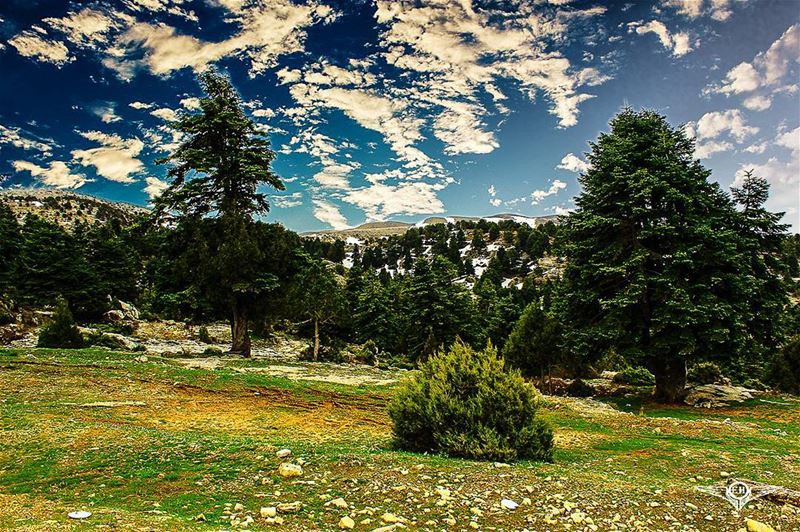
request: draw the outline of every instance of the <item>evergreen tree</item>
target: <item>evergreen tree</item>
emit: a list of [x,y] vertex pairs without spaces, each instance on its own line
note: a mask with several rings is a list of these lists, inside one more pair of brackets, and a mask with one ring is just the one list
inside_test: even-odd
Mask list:
[[729,356],[740,348],[747,311],[747,283],[741,269],[741,239],[734,226],[735,212],[727,196],[707,179],[711,173],[693,158],[694,144],[683,131],[672,128],[661,115],[648,111],[637,112],[627,109],[612,119],[610,133],[601,134],[588,157],[592,168],[579,178],[583,190],[576,200],[577,208],[569,217],[565,226],[567,262],[560,301],[563,322],[572,325],[565,335],[572,352],[598,357],[611,346],[633,363],[646,365],[656,377],[656,398],[675,403],[684,392],[687,362],[710,356]]
[[405,339],[409,356],[414,359],[425,358],[431,355],[434,349],[442,345],[449,346],[458,337],[469,341],[475,336],[474,319],[474,305],[467,288],[453,282],[458,275],[454,267],[446,258],[436,256],[433,260],[421,259],[417,261],[414,273],[405,296],[405,313],[407,322]]
[[290,293],[292,303],[300,317],[305,318],[313,324],[313,347],[312,356],[314,361],[319,360],[321,326],[343,318],[346,308],[346,301],[343,283],[328,266],[326,262],[314,259],[307,255],[300,258],[304,264],[297,275],[293,280],[293,286]]
[[244,113],[241,99],[228,79],[212,72],[207,72],[199,77],[206,96],[200,102],[201,112],[182,116],[170,126],[188,138],[171,155],[162,161],[174,163],[169,173],[172,180],[169,186],[155,202],[159,214],[167,211],[178,218],[179,223],[193,225],[205,218],[214,218],[213,231],[218,239],[208,247],[212,254],[195,266],[201,271],[194,282],[201,290],[226,302],[231,314],[232,350],[244,356],[250,356],[249,316],[255,300],[274,287],[274,279],[262,277],[255,265],[260,252],[255,242],[253,216],[267,212],[269,207],[266,196],[258,191],[260,184],[283,190],[283,184],[270,168],[275,155],[264,132]]
[[781,250],[788,226],[780,223],[783,213],[771,213],[763,207],[769,196],[769,185],[766,179],[757,176],[746,170],[741,181],[741,186],[732,188],[732,196],[740,208],[739,232],[743,238],[744,252],[751,275],[752,288],[747,301],[750,307],[747,317],[747,357],[740,361],[734,369],[742,377],[763,365],[779,348],[785,339],[786,331],[785,308],[789,303],[786,286],[780,273],[786,270],[780,259]]
[[502,351],[504,357],[509,365],[517,368],[526,376],[539,376],[543,383],[545,373],[550,376],[553,366],[559,364],[562,359],[562,329],[558,321],[544,311],[539,302],[535,301],[526,307],[513,329]]
[[0,299],[7,295],[14,296],[13,291],[16,284],[14,280],[16,276],[18,258],[22,248],[23,240],[21,232],[21,228],[14,214],[9,207],[4,204],[0,204]]
[[370,340],[374,341],[382,351],[393,351],[398,344],[398,325],[399,319],[395,312],[395,301],[390,288],[383,285],[372,272],[363,273],[360,288],[353,306],[352,315],[355,338],[357,342],[364,343]]

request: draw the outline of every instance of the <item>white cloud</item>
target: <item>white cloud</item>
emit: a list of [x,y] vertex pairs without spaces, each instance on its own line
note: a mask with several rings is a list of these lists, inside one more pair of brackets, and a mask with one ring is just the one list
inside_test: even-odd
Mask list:
[[148,103],[136,101],[129,103],[130,107],[138,110],[147,109],[154,107],[154,103]]
[[590,167],[589,163],[581,159],[573,153],[569,153],[563,157],[557,168],[576,173],[586,173]]
[[760,143],[754,144],[744,148],[744,152],[755,154],[761,154],[765,152],[767,148],[767,142],[762,142]]
[[99,147],[83,150],[73,150],[70,154],[84,166],[94,166],[98,174],[112,181],[123,183],[130,183],[135,181],[130,175],[141,171],[143,167],[142,163],[136,157],[142,150],[144,146],[143,142],[137,138],[124,139],[116,135],[105,134],[97,131],[78,132],[88,140],[101,144]]
[[750,110],[757,111],[762,111],[767,109],[771,106],[772,102],[771,98],[767,96],[759,95],[754,95],[745,99],[743,102],[744,107]]
[[15,48],[20,55],[44,62],[51,63],[59,67],[74,60],[66,46],[61,41],[49,40],[46,37],[46,32],[40,28],[36,28],[41,31],[26,30],[8,40],[8,44]]
[[[772,93],[780,92],[786,88],[783,83],[793,64],[800,62],[800,24],[794,24],[785,31],[767,50],[756,55],[752,62],[742,62],[727,73],[722,84],[708,88],[706,92],[717,93],[729,95],[749,93],[760,89]],[[750,98],[748,108],[756,110],[768,109],[768,99],[764,94],[757,99]]]
[[100,118],[103,123],[110,123],[123,120],[115,112],[116,104],[109,102],[98,104],[90,108],[93,114]]
[[153,116],[159,118],[165,121],[170,122],[178,120],[179,117],[178,112],[170,108],[163,107],[154,110],[149,113]]
[[78,12],[70,12],[63,18],[46,18],[42,21],[55,30],[61,32],[68,41],[80,47],[86,47],[95,46],[107,43],[110,33],[121,28],[126,24],[131,22],[132,18],[119,13],[109,13],[93,8],[85,8]]
[[31,162],[22,160],[17,160],[12,162],[13,169],[19,172],[26,171],[39,180],[44,185],[63,189],[67,188],[74,189],[82,186],[89,181],[83,174],[73,173],[65,163],[61,161],[51,161],[48,167],[43,167]]
[[[250,74],[254,76],[275,65],[277,58],[282,55],[302,51],[307,28],[317,23],[330,21],[332,14],[330,7],[312,2],[304,5],[295,4],[288,0],[274,0],[266,4],[255,4],[250,9],[238,11],[232,19],[239,27],[239,32],[227,39],[217,42],[207,42],[193,36],[181,34],[174,28],[163,23],[137,22],[115,39],[115,46],[108,52],[103,65],[116,71],[121,79],[131,79],[139,69],[146,68],[155,75],[168,75],[176,70],[188,67],[201,72],[220,59],[234,55],[244,55],[250,60]],[[143,51],[142,57],[137,56],[137,51]]]
[[775,140],[776,144],[791,151],[795,157],[800,156],[800,127],[793,130],[779,132]]
[[488,192],[491,197],[496,197],[497,194],[495,186],[493,184],[489,186]]
[[640,35],[651,33],[656,34],[664,48],[671,51],[673,56],[680,57],[692,51],[693,47],[690,37],[687,33],[681,32],[671,33],[662,21],[653,20],[644,24],[642,21],[636,22],[632,22],[628,24],[629,32],[634,32]]
[[0,124],[0,145],[5,144],[11,145],[26,150],[35,150],[46,154],[50,153],[52,149],[50,144],[31,138],[19,128],[15,127],[7,127]]
[[489,202],[492,206],[497,207],[501,206],[503,202],[500,198],[491,198],[489,201]]
[[350,226],[347,221],[347,220],[341,213],[337,206],[327,201],[319,199],[312,200],[314,206],[313,211],[314,216],[319,220],[329,225],[334,229],[340,230],[349,228]]
[[394,214],[431,214],[443,212],[444,206],[436,193],[446,185],[440,184],[433,184],[422,182],[401,182],[395,185],[383,183],[384,175],[369,174],[367,178],[371,185],[362,188],[349,191],[342,199],[364,210],[368,220],[382,220]]
[[261,109],[256,109],[252,111],[252,115],[257,118],[267,118],[267,119],[275,117],[277,115],[273,109],[265,108],[259,108]]
[[729,151],[735,147],[729,141],[716,141],[712,140],[700,143],[698,142],[695,149],[695,156],[699,159],[704,159],[709,157],[714,154]]
[[302,205],[303,204],[302,197],[302,193],[298,192],[293,193],[285,195],[274,195],[270,197],[272,204],[279,208],[290,208]]
[[169,184],[162,180],[151,176],[147,176],[145,180],[146,185],[143,190],[149,196],[151,200],[156,198],[159,196],[168,188]]
[[698,121],[696,125],[697,138],[701,140],[718,138],[720,136],[727,133],[740,144],[747,137],[758,133],[759,128],[754,126],[749,126],[741,111],[737,109],[733,109],[722,112],[710,112],[703,115]]
[[551,196],[557,194],[561,190],[566,188],[566,183],[557,179],[551,182],[551,186],[546,190],[536,190],[531,193],[531,203],[534,205],[538,204],[540,201],[546,197]]
[[188,97],[180,100],[181,106],[187,109],[192,110],[199,110],[201,107],[200,103],[200,99],[196,97]]
[[728,20],[732,13],[732,0],[664,0],[665,6],[675,8],[677,12],[691,19],[696,19],[700,17],[708,16],[713,19],[720,22]]

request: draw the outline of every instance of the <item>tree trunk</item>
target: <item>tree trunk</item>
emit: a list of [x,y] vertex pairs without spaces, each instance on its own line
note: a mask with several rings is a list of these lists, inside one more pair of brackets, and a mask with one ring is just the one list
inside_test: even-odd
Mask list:
[[314,335],[313,356],[313,360],[316,361],[318,360],[319,350],[319,319],[314,317]]
[[686,365],[685,360],[681,359],[666,360],[660,359],[653,362],[652,367],[656,382],[654,397],[658,402],[669,403],[677,403],[681,402],[686,393],[685,389],[687,377]]
[[251,347],[248,326],[248,320],[247,313],[239,302],[233,304],[231,325],[232,341],[231,353],[236,353],[248,359],[251,355]]

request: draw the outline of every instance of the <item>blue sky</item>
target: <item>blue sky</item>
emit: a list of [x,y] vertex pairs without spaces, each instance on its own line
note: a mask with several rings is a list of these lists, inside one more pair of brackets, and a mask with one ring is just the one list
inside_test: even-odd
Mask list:
[[180,113],[194,111],[199,93],[195,73],[214,67],[230,75],[254,119],[268,131],[278,155],[274,169],[285,179],[287,191],[274,195],[269,217],[299,231],[347,227],[378,219],[418,220],[434,214],[485,215],[509,211],[533,216],[563,213],[572,208],[589,141],[607,128],[608,120],[624,105],[657,109],[697,138],[698,156],[726,189],[749,167],[772,183],[769,208],[786,212],[785,221],[800,229],[800,2],[793,0],[659,0],[630,2],[571,0],[376,0],[140,0],[77,2],[6,0],[0,6],[0,188],[46,185],[144,205],[163,188],[166,169],[153,163],[181,140],[170,133],[166,123]]

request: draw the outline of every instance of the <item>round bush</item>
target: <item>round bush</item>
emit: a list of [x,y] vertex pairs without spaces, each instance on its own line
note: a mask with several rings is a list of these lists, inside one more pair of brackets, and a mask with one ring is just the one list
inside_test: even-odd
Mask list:
[[577,378],[572,381],[569,385],[566,390],[566,395],[574,397],[590,397],[595,394],[595,390],[592,386],[581,379]]
[[640,386],[650,386],[655,385],[655,377],[650,371],[643,367],[628,367],[618,372],[613,378],[613,382],[621,384]]
[[691,382],[703,385],[722,383],[725,379],[719,366],[712,362],[701,362],[691,367],[687,375],[687,380]]
[[553,446],[553,433],[549,426],[535,415],[538,404],[535,390],[523,380],[517,371],[506,371],[494,348],[477,351],[460,342],[456,342],[449,351],[432,356],[422,364],[419,373],[402,384],[389,407],[396,444],[401,449],[419,452],[436,452],[452,456],[488,460],[510,461],[515,459],[552,460]]
[[74,320],[67,303],[64,299],[60,298],[57,302],[52,321],[45,325],[40,331],[37,343],[38,347],[61,348],[84,348],[85,342]]

